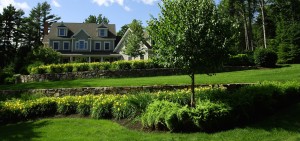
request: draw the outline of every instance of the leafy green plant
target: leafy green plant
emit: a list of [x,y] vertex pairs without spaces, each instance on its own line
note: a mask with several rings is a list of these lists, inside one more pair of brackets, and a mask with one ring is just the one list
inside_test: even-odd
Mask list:
[[278,59],[278,57],[275,51],[274,51],[270,49],[259,48],[261,49],[256,49],[254,53],[254,57],[256,65],[264,67],[275,67]]
[[75,114],[76,112],[77,104],[76,100],[74,96],[64,96],[66,97],[58,98],[57,101],[57,112],[60,114],[66,115]]

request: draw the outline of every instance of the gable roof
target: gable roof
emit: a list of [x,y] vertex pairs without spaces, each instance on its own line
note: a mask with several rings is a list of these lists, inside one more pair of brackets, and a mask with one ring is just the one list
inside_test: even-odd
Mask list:
[[[129,35],[127,34],[131,34],[132,30],[129,28],[128,28],[121,39],[116,46],[114,50],[114,52],[120,51],[123,46],[124,41],[125,43],[126,37]],[[143,43],[148,49],[152,49],[152,46],[146,41],[143,42]],[[147,32],[144,32],[144,37],[147,38],[149,36]]]
[[[86,32],[92,39],[104,39],[111,38],[115,39],[116,37],[116,31],[115,24],[105,24],[87,23],[63,23],[63,24],[68,30],[68,35],[65,37],[61,37],[57,35],[58,31],[58,27],[61,26],[61,23],[53,23],[51,26],[51,28],[49,34],[44,37],[43,42],[48,42],[49,39],[62,39],[71,38],[82,30]],[[104,27],[108,28],[108,37],[99,37],[98,34],[98,28],[100,27]]]

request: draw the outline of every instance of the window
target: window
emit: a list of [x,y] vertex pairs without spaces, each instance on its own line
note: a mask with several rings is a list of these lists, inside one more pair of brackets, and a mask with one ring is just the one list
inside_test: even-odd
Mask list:
[[58,32],[59,36],[66,36],[66,29],[58,29],[59,34]]
[[58,41],[54,41],[53,44],[53,49],[55,50],[59,50],[59,42]]
[[100,50],[101,48],[101,43],[100,42],[96,42],[95,45],[95,50]]
[[105,49],[104,47],[105,50],[110,50],[110,42],[105,42],[104,45]]
[[64,42],[63,45],[63,49],[65,50],[69,50],[70,46],[70,42],[66,41],[68,42]]
[[107,37],[107,29],[99,29],[99,36],[102,37]]
[[140,55],[140,60],[144,60],[144,55]]
[[88,46],[86,41],[82,40],[78,41],[76,41],[76,49],[81,50],[87,50],[87,46]]

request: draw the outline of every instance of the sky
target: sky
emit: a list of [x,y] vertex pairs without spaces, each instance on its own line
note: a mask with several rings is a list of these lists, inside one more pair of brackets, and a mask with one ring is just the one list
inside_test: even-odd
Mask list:
[[[148,21],[151,19],[151,15],[157,18],[160,11],[159,6],[160,0],[0,0],[0,12],[2,13],[4,7],[6,7],[11,4],[18,9],[22,9],[25,13],[25,16],[28,16],[32,8],[36,7],[37,3],[41,3],[46,1],[50,4],[52,9],[51,13],[61,17],[60,23],[61,21],[70,23],[68,22],[82,23],[90,15],[97,15],[101,14],[109,19],[111,24],[116,24],[116,29],[118,32],[123,25],[131,23],[132,20],[135,19],[142,21],[143,25],[146,26]],[[217,3],[220,0],[216,0]]]

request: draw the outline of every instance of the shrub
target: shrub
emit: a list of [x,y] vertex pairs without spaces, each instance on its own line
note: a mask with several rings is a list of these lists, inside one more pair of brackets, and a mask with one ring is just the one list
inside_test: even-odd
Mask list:
[[228,128],[229,123],[227,122],[231,120],[230,119],[231,107],[228,105],[223,103],[217,102],[219,103],[212,102],[208,100],[202,101],[199,100],[197,104],[196,103],[196,108],[192,109],[192,118],[196,127],[202,131],[210,132],[215,131],[226,128]]
[[140,94],[135,94],[127,96],[126,95],[122,96],[119,100],[115,101],[114,105],[113,106],[113,114],[114,118],[118,119],[131,118],[138,116],[145,111],[146,107],[153,101],[153,95],[149,93],[142,93]]
[[30,100],[25,102],[25,109],[24,107],[25,114],[27,119],[37,118],[39,117],[52,116],[56,114],[57,108],[57,104],[53,98],[43,97],[45,98],[41,98],[34,100]]
[[89,64],[88,63],[84,63],[77,66],[77,68],[78,66],[77,71],[88,71],[89,69]]
[[278,58],[276,52],[273,51],[273,50],[261,48],[262,49],[256,49],[254,53],[254,57],[256,65],[263,67],[275,67],[276,65],[277,60]]
[[141,60],[139,61],[132,61],[131,64],[131,69],[145,69],[146,68],[146,64],[145,61]]
[[77,106],[77,113],[84,116],[87,116],[91,114],[91,109],[93,105],[94,99],[95,97],[91,95],[87,95],[85,96],[79,96],[76,98]]
[[251,66],[255,65],[254,63],[247,54],[238,54],[236,55],[230,55],[229,59],[226,65],[233,66]]
[[93,104],[92,112],[91,116],[94,118],[99,119],[108,119],[113,117],[112,109],[114,104],[114,100],[115,101],[119,98],[116,96],[111,95],[109,96],[101,96],[96,99],[95,100]]
[[101,70],[109,70],[111,66],[111,63],[107,62],[101,62],[100,64],[99,62],[98,69]]
[[64,70],[62,71],[67,72],[72,72],[73,70],[73,65],[69,63],[68,64],[64,64],[63,67]]
[[[163,130],[169,129],[171,132],[176,125],[174,125],[177,119],[176,113],[178,112],[181,107],[179,104],[166,101],[154,101],[153,103],[149,104],[149,105],[144,113],[141,118],[141,121],[144,127],[152,129]],[[167,125],[168,122],[168,127]]]
[[131,69],[131,65],[130,61],[118,61],[111,63],[111,69],[114,70],[127,70]]
[[57,112],[60,114],[66,115],[75,114],[77,109],[76,110],[77,106],[76,100],[74,96],[65,96],[67,97],[58,98],[57,101]]

